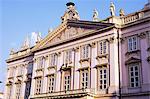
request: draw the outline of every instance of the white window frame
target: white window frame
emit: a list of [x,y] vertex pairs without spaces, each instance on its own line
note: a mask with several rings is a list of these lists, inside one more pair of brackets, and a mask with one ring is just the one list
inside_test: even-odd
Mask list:
[[80,77],[81,77],[80,80],[81,89],[85,89],[89,88],[89,71],[87,70],[81,70]]
[[[129,76],[129,84],[131,88],[141,87],[140,86],[140,68],[139,64],[131,64],[131,66],[130,64],[128,68],[130,69],[128,70]],[[135,80],[138,79],[138,81]],[[132,81],[133,78],[133,83]],[[132,71],[131,69],[132,67]],[[136,69],[137,67],[137,71]],[[136,73],[137,73],[137,74],[136,75]]]
[[7,76],[11,77],[14,77],[14,73],[15,71],[14,67],[10,67],[12,68],[9,68],[9,75]]
[[71,75],[69,74],[65,74],[64,77],[64,90],[67,91],[71,89]]
[[98,68],[98,89],[101,90],[106,90],[108,88],[109,80],[109,74],[108,76],[109,72],[108,74],[108,68],[106,67],[100,67],[102,68]]
[[12,85],[8,85],[10,86],[7,86],[7,99],[11,99],[12,97],[11,98],[12,94]]
[[38,78],[36,78],[35,81],[35,94],[40,94],[42,91],[42,78],[40,77]]
[[57,54],[55,53],[51,54],[50,55],[49,63],[51,63],[48,65],[52,66],[56,66],[57,64]]
[[128,52],[130,52],[138,50],[138,37],[136,36],[132,36],[128,38],[128,44],[127,42],[128,46]]
[[81,48],[81,59],[85,59],[89,58],[90,54],[90,47],[87,43],[85,46],[84,44]]
[[23,65],[19,65],[21,66],[18,66],[18,74],[16,75],[20,76],[18,75],[23,75],[23,70],[24,72],[23,68],[24,69]]
[[101,40],[103,41],[99,41],[98,44],[98,55],[103,55],[108,54],[108,42],[105,40]]
[[72,50],[70,49],[66,51],[65,52],[65,63],[71,63],[72,61]]
[[37,69],[39,69],[43,68],[45,60],[44,57],[39,57],[37,60]]
[[48,76],[47,80],[49,81],[47,81],[48,85],[47,89],[48,93],[50,93],[54,92],[55,88],[54,90],[55,86],[55,75],[52,75]]
[[20,99],[21,95],[21,87],[22,87],[21,83],[17,84],[16,85],[16,99]]

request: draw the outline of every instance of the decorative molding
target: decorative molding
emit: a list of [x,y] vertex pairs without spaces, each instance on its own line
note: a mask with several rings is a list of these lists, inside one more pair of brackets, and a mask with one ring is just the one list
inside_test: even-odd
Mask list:
[[150,62],[150,55],[148,58],[147,56],[147,61]]
[[138,37],[142,39],[146,38],[146,32],[143,32],[139,34]]
[[108,39],[109,43],[114,43],[115,38],[113,37],[111,37]]
[[85,61],[89,62],[90,60],[90,58],[83,58],[85,59],[80,59],[79,63],[80,62],[81,63]]
[[125,65],[128,65],[133,63],[137,63],[141,62],[141,59],[136,58],[133,57],[129,58],[129,59],[125,61]]
[[104,63],[102,64],[98,64],[93,68],[103,67],[107,67],[108,65],[108,63]]
[[99,55],[95,58],[98,60],[100,58],[108,58],[108,54],[103,54],[105,55]]
[[136,51],[126,52],[125,56],[126,54],[127,56],[133,54],[140,54],[140,50],[134,50]]
[[93,42],[89,45],[93,48],[97,47],[96,46],[96,42]]

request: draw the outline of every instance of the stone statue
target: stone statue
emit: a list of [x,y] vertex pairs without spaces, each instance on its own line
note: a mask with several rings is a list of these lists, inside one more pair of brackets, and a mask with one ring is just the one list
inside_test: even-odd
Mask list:
[[23,49],[31,47],[30,46],[30,42],[28,36],[27,37],[23,43],[22,47],[21,48]]
[[41,41],[42,37],[41,36],[41,32],[38,32],[37,37],[37,42]]
[[110,10],[111,16],[115,16],[115,6],[113,2],[111,2],[110,6]]
[[63,22],[67,20],[79,20],[79,18],[80,18],[78,13],[76,9],[75,8],[75,4],[72,2],[70,2],[66,4],[67,6],[67,11],[66,9],[65,14],[61,17],[62,21]]
[[120,9],[119,14],[120,16],[124,16],[125,14],[123,9]]
[[14,54],[15,52],[14,48],[13,47],[10,51],[10,55]]
[[98,21],[98,12],[95,8],[94,10],[93,15],[93,21]]

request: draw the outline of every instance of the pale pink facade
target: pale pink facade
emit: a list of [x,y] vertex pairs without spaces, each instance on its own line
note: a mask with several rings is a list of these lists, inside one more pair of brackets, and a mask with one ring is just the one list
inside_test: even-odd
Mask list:
[[[26,87],[26,81],[27,77],[29,83],[31,80],[31,86],[29,89],[30,94],[28,98],[31,99],[57,99],[61,98],[66,99],[71,98],[75,99],[79,98],[84,99],[150,99],[150,32],[150,2],[141,10],[137,12],[128,15],[124,15],[123,11],[120,11],[120,16],[115,16],[113,8],[114,4],[111,4],[111,17],[108,18],[102,21],[98,21],[96,9],[93,16],[93,21],[86,21],[80,20],[78,13],[75,8],[75,4],[70,1],[67,5],[67,9],[65,13],[61,18],[63,22],[54,30],[49,32],[48,36],[41,40],[39,40],[35,46],[31,48],[26,46],[22,52],[22,50],[14,53],[11,53],[11,57],[7,61],[9,71],[11,68],[16,68],[21,65],[21,66],[26,67],[31,66],[32,72],[28,74],[27,72],[21,75],[11,77],[7,76],[5,95],[4,99],[24,99],[26,94],[25,91]],[[15,87],[19,85],[18,84],[22,87]],[[15,71],[15,75],[17,75]],[[18,90],[21,92],[20,94]],[[11,98],[9,97],[11,94]]]

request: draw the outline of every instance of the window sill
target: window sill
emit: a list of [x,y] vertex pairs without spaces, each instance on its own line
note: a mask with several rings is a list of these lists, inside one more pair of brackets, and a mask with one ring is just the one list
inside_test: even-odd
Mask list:
[[136,50],[134,51],[130,51],[126,52],[125,56],[126,55],[135,54],[133,53],[137,54],[141,51],[140,50]]
[[103,55],[99,55],[95,58],[97,59],[102,58],[108,58],[108,54],[101,54]]
[[81,58],[79,62],[81,63],[85,61],[89,62],[90,60],[90,58],[83,58],[82,60]]
[[23,77],[23,74],[19,74],[21,75],[17,75],[17,77]]
[[8,77],[8,79],[13,79],[15,77]]
[[52,69],[53,67],[55,70],[57,66],[55,64],[54,66],[50,66],[46,69]]
[[35,72],[39,71],[43,71],[44,69],[45,68],[40,68],[35,70],[37,71]]
[[138,89],[142,87],[139,86],[137,87],[129,87],[127,88],[132,90],[133,89]]

